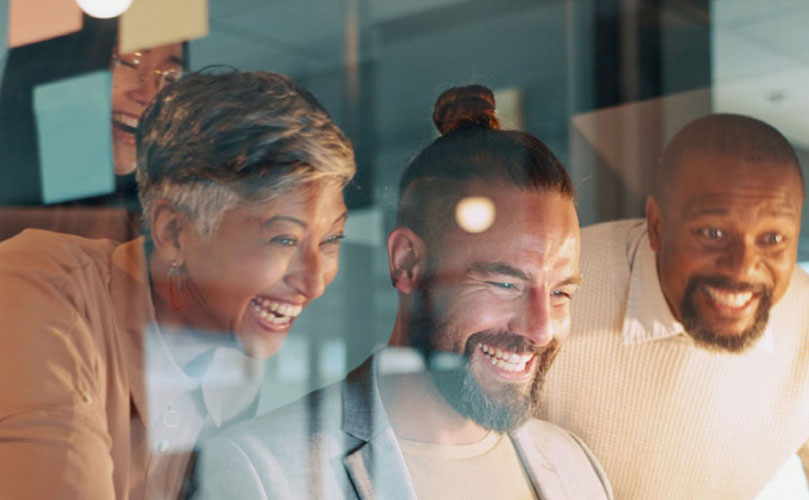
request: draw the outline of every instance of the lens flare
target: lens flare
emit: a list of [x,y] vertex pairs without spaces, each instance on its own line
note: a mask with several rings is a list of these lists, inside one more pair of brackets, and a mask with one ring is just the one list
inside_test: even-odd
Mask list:
[[490,198],[476,196],[463,198],[456,206],[455,214],[457,223],[461,228],[470,233],[480,233],[485,231],[490,228],[495,218],[495,206]]

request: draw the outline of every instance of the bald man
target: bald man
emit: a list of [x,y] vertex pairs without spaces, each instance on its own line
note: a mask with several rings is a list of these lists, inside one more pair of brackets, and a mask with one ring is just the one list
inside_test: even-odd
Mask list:
[[777,130],[759,120],[737,115],[709,115],[688,124],[665,148],[652,195],[646,201],[646,218],[597,224],[582,231],[582,288],[573,303],[572,331],[548,378],[542,416],[582,436],[602,462],[619,499],[753,499],[776,472],[809,438],[809,276],[795,266],[804,193],[802,169],[791,146]]

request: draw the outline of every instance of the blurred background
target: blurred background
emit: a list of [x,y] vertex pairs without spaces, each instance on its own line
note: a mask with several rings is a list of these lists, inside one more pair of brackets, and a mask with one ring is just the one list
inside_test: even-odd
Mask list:
[[[355,144],[359,171],[348,195],[350,214],[340,271],[333,285],[296,323],[281,354],[268,361],[259,411],[266,411],[343,376],[389,336],[397,300],[388,275],[384,241],[395,211],[397,178],[411,157],[438,135],[431,122],[432,105],[440,92],[453,85],[480,83],[495,90],[503,127],[524,129],[542,139],[565,164],[576,183],[581,224],[642,215],[643,203],[651,184],[650,171],[664,143],[685,123],[705,113],[721,111],[749,114],[773,124],[794,143],[805,169],[809,162],[809,31],[809,2],[798,0],[345,0],[213,0],[203,2],[207,34],[187,41],[187,65],[191,70],[221,63],[244,69],[286,73],[316,95]],[[6,237],[31,224],[50,227],[55,216],[41,197],[24,198],[7,173],[17,167],[3,161],[0,170],[0,237]],[[799,261],[809,264],[809,207],[805,207]],[[8,30],[9,0],[1,0],[0,30]],[[124,237],[138,225],[136,213],[119,230]],[[59,200],[70,207],[84,205],[81,194]],[[60,214],[60,224],[82,228],[83,224]],[[41,164],[37,176],[43,184],[50,171]],[[181,24],[186,14],[162,22]]]

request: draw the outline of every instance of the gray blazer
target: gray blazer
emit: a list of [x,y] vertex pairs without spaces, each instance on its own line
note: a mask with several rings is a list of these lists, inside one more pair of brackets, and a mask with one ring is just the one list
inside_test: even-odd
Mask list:
[[[314,392],[290,405],[256,419],[238,425],[204,445],[200,454],[197,471],[199,486],[196,497],[203,499],[388,499],[417,499],[399,444],[387,418],[378,390],[375,364],[373,356],[351,373],[344,381]],[[540,498],[546,500],[568,499],[582,500],[613,499],[610,485],[600,466],[588,448],[574,435],[548,422],[531,420],[510,435],[524,467]]]

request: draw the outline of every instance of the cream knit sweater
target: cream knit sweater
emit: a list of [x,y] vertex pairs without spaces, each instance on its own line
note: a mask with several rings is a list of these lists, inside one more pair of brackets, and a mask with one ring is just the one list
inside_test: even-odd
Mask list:
[[[786,294],[771,311],[770,338],[740,355],[713,353],[697,348],[682,332],[662,299],[643,220],[628,220],[601,224],[583,229],[581,270],[585,280],[573,303],[573,328],[551,370],[545,385],[542,417],[581,436],[604,466],[618,499],[740,499],[753,498],[787,459],[809,439],[809,275],[796,268]],[[643,266],[653,274],[645,287],[637,276]],[[635,288],[630,306],[630,281]]]

